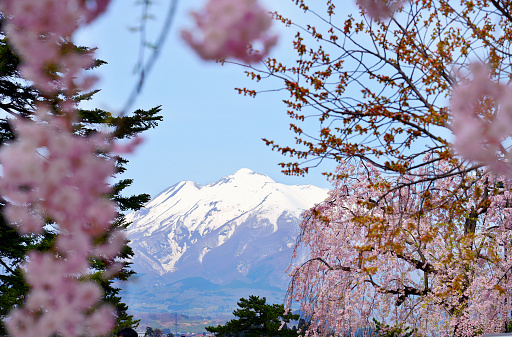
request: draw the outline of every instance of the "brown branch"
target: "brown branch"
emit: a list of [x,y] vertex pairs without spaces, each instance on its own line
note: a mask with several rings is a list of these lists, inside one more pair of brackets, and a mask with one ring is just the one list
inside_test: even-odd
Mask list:
[[412,264],[415,268],[423,271],[427,273],[432,273],[437,274],[438,272],[433,265],[427,262],[425,262],[412,258],[412,257],[397,253],[393,253],[396,257],[408,262]]
[[354,271],[354,268],[337,265],[336,266],[332,266],[326,261],[322,258],[320,257],[316,257],[305,262],[302,266],[303,266],[307,263],[314,261],[318,261],[322,263],[330,270],[341,270],[349,272]]
[[16,272],[11,268],[1,259],[0,260],[0,264],[6,268],[9,272],[14,274]]
[[512,17],[510,13],[511,12],[506,11],[499,3],[498,1],[494,0],[490,0],[493,5],[512,23]]
[[420,290],[416,288],[408,286],[404,286],[400,289],[386,289],[382,287],[375,282],[374,282],[372,278],[371,278],[364,281],[371,284],[381,293],[389,294],[398,295],[398,298],[395,304],[396,306],[400,306],[404,302],[407,297],[412,296],[423,296],[430,292],[428,289]]

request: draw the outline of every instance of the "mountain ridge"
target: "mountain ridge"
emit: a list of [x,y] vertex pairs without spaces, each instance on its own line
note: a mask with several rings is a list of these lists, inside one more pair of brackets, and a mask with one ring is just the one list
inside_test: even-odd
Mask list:
[[[289,281],[285,271],[289,264],[299,230],[301,213],[327,197],[327,190],[310,185],[287,185],[276,182],[267,176],[245,168],[204,186],[191,181],[181,181],[163,190],[148,203],[145,208],[127,215],[127,220],[132,222],[127,231],[131,246],[134,251],[133,268],[138,274],[144,274],[145,281],[134,287],[141,291],[148,287],[158,288],[162,292],[178,291],[171,286],[179,281],[200,278],[217,285],[239,284],[249,288],[264,289],[282,295]],[[141,301],[146,301],[142,296]]]

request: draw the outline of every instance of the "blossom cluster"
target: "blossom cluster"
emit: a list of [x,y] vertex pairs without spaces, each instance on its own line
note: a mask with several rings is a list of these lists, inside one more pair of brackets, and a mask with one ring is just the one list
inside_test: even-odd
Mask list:
[[[182,36],[187,43],[205,60],[223,59],[233,57],[248,63],[261,60],[277,42],[277,36],[268,34],[272,19],[269,14],[260,6],[256,0],[210,0],[201,11],[192,13],[196,26],[193,31],[184,29]],[[250,46],[254,43],[261,43],[262,50],[256,53]]]
[[392,1],[386,0],[357,0],[357,4],[364,9],[365,13],[372,19],[377,20],[386,19],[392,17],[394,12],[398,9],[405,0]]
[[93,55],[78,48],[72,43],[73,35],[77,28],[92,21],[107,8],[109,0],[86,1],[82,0],[8,0],[1,2],[0,9],[7,17],[6,32],[10,41],[22,59],[22,73],[51,102],[58,102],[57,106],[40,100],[37,104],[34,117],[11,120],[17,139],[1,148],[0,156],[3,172],[0,181],[0,192],[7,202],[5,217],[22,234],[38,234],[50,223],[58,233],[53,248],[46,252],[31,252],[22,266],[30,289],[24,306],[13,309],[5,322],[11,336],[51,336],[57,334],[69,336],[106,335],[114,325],[115,312],[111,306],[99,304],[103,292],[98,284],[88,280],[91,258],[100,258],[110,266],[105,273],[105,277],[119,269],[114,260],[125,243],[124,233],[110,230],[118,209],[108,197],[110,190],[108,181],[117,169],[109,155],[113,145],[108,140],[108,136],[101,133],[88,137],[76,136],[73,131],[78,118],[73,95],[92,86],[94,78],[81,75],[83,70],[93,64]]
[[[430,164],[427,158],[424,167],[397,178],[382,174],[372,165],[355,161],[342,163],[336,171],[342,178],[335,180],[335,186],[326,200],[304,213],[299,243],[295,250],[305,249],[309,259],[305,262],[299,258],[291,268],[293,279],[289,300],[301,301],[301,311],[311,319],[310,334],[323,335],[333,331],[354,331],[365,328],[373,318],[391,325],[408,326],[417,330],[418,335],[429,336],[436,332],[444,336],[470,336],[501,331],[507,319],[512,306],[506,299],[512,294],[512,283],[506,276],[512,266],[512,262],[507,255],[511,240],[512,210],[509,205],[510,195],[503,189],[493,189],[494,186],[510,185],[506,177],[486,174],[480,179],[470,174],[430,180],[425,177],[447,171],[451,164],[446,160]],[[453,192],[457,186],[470,182],[467,198]],[[472,207],[478,212],[473,228],[468,227],[468,211]],[[484,190],[492,190],[488,194],[480,193]]]
[[86,89],[91,85],[95,78],[91,76],[80,76],[82,70],[92,65],[93,61],[92,55],[79,50],[70,42],[73,34],[80,26],[93,20],[105,11],[110,0],[97,0],[93,1],[75,0],[46,0],[42,1],[22,0],[8,0],[0,2],[0,10],[9,20],[5,30],[15,48],[22,59],[22,65],[21,70],[25,78],[30,79],[43,93],[52,94],[58,91],[64,91],[70,94],[77,90]]
[[0,181],[0,190],[8,202],[5,212],[7,218],[22,234],[38,234],[49,219],[57,224],[59,233],[54,250],[46,253],[32,252],[24,264],[25,276],[31,290],[24,307],[12,311],[6,324],[12,336],[50,336],[56,333],[61,333],[67,336],[94,335],[104,335],[112,328],[114,313],[110,306],[97,306],[102,292],[98,284],[91,281],[84,281],[89,271],[89,261],[92,256],[112,261],[125,243],[123,233],[117,232],[103,245],[93,245],[93,239],[106,234],[117,212],[115,204],[104,196],[110,191],[107,181],[115,172],[113,161],[96,153],[108,150],[108,145],[102,135],[88,138],[76,136],[69,132],[65,118],[52,116],[41,107],[35,121],[17,120],[13,122],[18,140],[1,149],[0,158],[3,168],[3,175]]
[[451,110],[453,119],[452,130],[455,136],[454,147],[459,154],[468,160],[485,164],[496,172],[512,174],[509,162],[511,158],[508,152],[503,145],[503,141],[512,133],[512,87],[492,81],[488,68],[482,64],[473,64],[470,68],[472,72],[472,79],[468,80],[454,88],[452,93]]

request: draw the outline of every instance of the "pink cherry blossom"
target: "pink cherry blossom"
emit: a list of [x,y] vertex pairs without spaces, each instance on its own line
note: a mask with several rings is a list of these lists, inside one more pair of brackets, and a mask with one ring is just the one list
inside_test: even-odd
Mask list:
[[371,18],[375,20],[380,20],[389,18],[393,16],[393,14],[406,0],[361,0],[357,0],[357,4],[364,9],[365,13]]
[[113,153],[122,154],[129,154],[134,152],[135,150],[144,140],[141,136],[136,136],[129,141],[123,144],[117,143],[113,145],[112,151]]
[[[25,326],[27,322],[36,327],[38,336],[49,336],[60,333],[70,336],[78,336],[87,333],[105,333],[112,325],[113,317],[89,312],[101,297],[101,291],[97,284],[79,280],[88,274],[90,257],[96,255],[96,248],[93,244],[93,238],[105,235],[116,215],[117,210],[113,202],[103,196],[109,191],[107,181],[115,172],[114,162],[107,156],[100,157],[96,154],[99,148],[109,148],[105,137],[83,138],[70,133],[62,117],[53,117],[42,106],[34,120],[17,120],[13,123],[18,137],[16,141],[0,149],[0,159],[5,168],[0,181],[0,191],[9,203],[6,210],[7,217],[23,233],[40,231],[43,224],[42,218],[49,218],[56,222],[59,232],[55,246],[56,252],[31,253],[24,265],[26,279],[32,289],[25,306],[10,315],[8,328],[13,337],[33,333]],[[102,250],[108,253],[108,259],[116,256],[124,244],[123,235],[116,232],[113,238],[102,244]],[[104,314],[111,313],[111,309],[98,309]]]
[[[205,60],[225,59],[233,57],[248,63],[261,60],[277,42],[277,37],[268,33],[272,20],[269,14],[254,0],[210,0],[201,12],[192,12],[196,25],[194,30],[183,30],[182,35],[183,39]],[[260,44],[261,52],[252,52],[249,45]]]
[[[295,249],[308,252],[306,261],[297,259],[291,267],[292,282],[289,291],[292,300],[300,301],[303,314],[311,318],[310,335],[319,336],[330,334],[334,331],[335,335],[367,327],[371,318],[390,324],[417,328],[420,336],[470,336],[501,331],[512,308],[509,299],[512,293],[512,284],[507,276],[512,265],[512,261],[508,255],[512,234],[509,229],[512,222],[512,212],[506,194],[495,188],[498,181],[506,185],[510,183],[506,177],[483,172],[481,178],[471,173],[439,179],[427,179],[442,172],[447,172],[451,164],[443,161],[428,164],[407,174],[395,177],[383,174],[371,164],[354,161],[340,164],[337,172],[342,177],[334,181],[334,188],[327,199],[304,213],[299,243]],[[475,219],[474,228],[467,227],[469,213],[472,208],[481,209]],[[470,187],[462,193],[454,193],[462,183]],[[482,193],[486,189],[494,192]]]
[[102,245],[96,246],[95,256],[102,258],[110,259],[114,259],[122,249],[126,243],[126,237],[123,231],[116,230],[111,232],[108,243]]
[[489,71],[483,64],[473,64],[470,68],[472,72],[472,79],[463,81],[452,90],[451,109],[453,118],[452,129],[455,136],[454,147],[457,152],[466,159],[487,165],[496,172],[512,174],[512,168],[509,163],[510,155],[502,143],[512,133],[512,87],[493,81],[490,77]]
[[[78,51],[71,42],[76,29],[99,16],[108,6],[109,0],[86,1],[80,0],[6,0],[1,3],[0,8],[7,18],[6,32],[22,59],[21,73],[47,96],[63,93],[64,99],[60,104],[60,116],[56,117],[51,108],[41,103],[37,106],[35,118],[11,120],[18,139],[0,149],[0,162],[4,168],[0,181],[0,192],[8,203],[5,214],[10,223],[21,233],[40,233],[45,223],[44,219],[51,219],[59,231],[53,250],[46,252],[31,252],[23,265],[26,280],[31,288],[24,306],[13,310],[5,323],[11,336],[51,336],[57,334],[72,336],[107,334],[114,324],[114,312],[110,306],[97,306],[102,294],[99,285],[87,280],[90,258],[94,256],[111,260],[117,256],[125,241],[123,235],[116,232],[112,238],[108,239],[108,232],[117,213],[116,205],[104,196],[110,192],[108,181],[116,170],[109,153],[113,145],[108,142],[108,136],[101,134],[87,138],[72,134],[73,123],[77,121],[76,103],[70,98],[79,91],[90,88],[96,78],[83,75],[83,70],[93,64],[93,53]],[[107,241],[100,246],[104,256],[98,256],[94,238],[107,235]],[[105,273],[105,277],[119,269],[114,261]]]
[[92,54],[77,50],[70,42],[74,33],[80,26],[93,20],[106,10],[110,0],[85,1],[81,0],[44,0],[40,1],[24,0],[7,0],[0,3],[0,9],[8,18],[7,24],[5,28],[11,42],[22,58],[22,64],[21,71],[26,78],[32,81],[42,91],[49,94],[54,94],[59,91],[63,91],[71,95],[77,91],[89,89],[96,77],[83,75],[82,70],[92,65],[93,61]]
[[90,316],[87,320],[86,324],[88,328],[87,329],[88,334],[92,336],[100,336],[105,335],[111,330],[114,323],[113,316],[114,318],[114,309],[107,305],[103,305]]

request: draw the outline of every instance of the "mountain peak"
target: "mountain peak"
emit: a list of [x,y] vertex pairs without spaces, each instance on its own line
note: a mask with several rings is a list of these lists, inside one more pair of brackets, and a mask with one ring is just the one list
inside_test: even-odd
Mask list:
[[236,172],[235,173],[234,175],[248,175],[259,174],[247,168],[242,168],[240,169]]
[[[126,220],[132,223],[126,231],[134,252],[133,269],[139,273],[144,273],[147,281],[138,286],[140,297],[135,304],[141,308],[154,301],[144,294],[168,294],[176,289],[177,285],[168,289],[166,285],[185,279],[201,278],[215,284],[224,285],[240,283],[259,289],[270,287],[284,288],[290,281],[285,271],[289,264],[299,230],[302,211],[325,199],[329,191],[314,186],[288,185],[276,182],[267,176],[243,168],[232,174],[224,177],[217,182],[203,186],[189,181],[182,181],[170,187],[152,200],[144,208],[126,215]],[[153,286],[162,287],[148,292],[148,285]],[[181,301],[188,301],[180,294]],[[272,290],[272,294],[283,294]]]
[[[328,191],[312,186],[287,185],[276,182],[266,175],[244,168],[231,175],[226,176],[215,183],[204,186],[188,181],[183,181],[172,186],[146,204],[145,208],[127,215],[126,220],[133,223],[127,231],[136,255],[133,260],[136,266],[144,265],[144,272],[155,272],[159,274],[192,275],[193,265],[200,269],[216,275],[213,260],[227,261],[226,256],[233,256],[232,263],[237,266],[229,272],[245,278],[249,272],[248,266],[253,264],[251,252],[263,250],[258,259],[265,259],[272,249],[278,252],[291,249],[295,241],[302,211],[325,199]],[[270,249],[260,240],[276,243],[276,247]],[[241,261],[238,257],[247,253],[247,260]]]
[[275,183],[275,181],[266,175],[255,172],[247,168],[242,168],[233,174],[222,178],[216,182],[212,184],[208,185],[209,186],[228,184],[239,186],[250,187],[260,187],[268,183]]
[[247,168],[241,168],[231,176],[237,179],[257,180],[259,181],[270,182],[274,183],[275,181],[269,177],[267,175],[255,172]]

